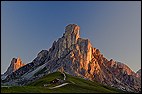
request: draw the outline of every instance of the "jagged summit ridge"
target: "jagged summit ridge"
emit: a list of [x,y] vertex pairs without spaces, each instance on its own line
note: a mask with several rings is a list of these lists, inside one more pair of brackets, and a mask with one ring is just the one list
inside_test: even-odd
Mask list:
[[76,24],[70,24],[66,26],[65,29],[65,34],[67,34],[78,33],[79,34],[80,27]]
[[67,48],[69,48],[72,44],[76,44],[79,37],[80,37],[80,32],[79,34],[80,30],[79,32],[80,28],[78,25],[74,24],[70,24],[66,26],[65,29],[65,33],[63,35],[64,40],[66,45],[64,46]]
[[[30,81],[34,81],[39,78],[50,73],[56,72],[57,71],[61,69],[65,72],[74,76],[78,76],[84,78],[84,79],[95,80],[103,84],[117,88],[127,91],[137,92],[141,91],[141,82],[140,78],[136,76],[136,73],[135,73],[126,65],[122,63],[117,62],[113,59],[109,60],[104,57],[103,54],[101,54],[100,50],[93,47],[89,39],[86,39],[80,38],[80,28],[78,25],[74,24],[70,24],[65,27],[65,31],[62,37],[60,38],[56,41],[54,41],[52,47],[48,50],[42,50],[42,51],[38,53],[37,57],[30,63],[29,63],[11,74],[6,78],[7,82],[7,84],[11,84],[10,81],[14,78],[20,79],[18,84],[17,83],[13,81],[14,84],[18,85],[24,85],[28,83],[30,83]],[[44,68],[44,71],[40,74],[36,74],[40,71],[43,70]]]

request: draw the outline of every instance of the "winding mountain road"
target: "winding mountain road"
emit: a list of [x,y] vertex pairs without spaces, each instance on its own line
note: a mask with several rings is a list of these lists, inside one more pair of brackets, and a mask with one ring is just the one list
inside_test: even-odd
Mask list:
[[13,86],[0,86],[6,88],[12,87]]
[[[63,84],[52,87],[49,87],[49,89],[52,89],[61,87],[66,85],[70,83],[63,83]],[[64,76],[63,80],[65,81],[66,80],[66,76],[64,72],[62,73]]]
[[61,87],[66,85],[70,83],[63,83],[63,84],[52,87],[49,87],[49,89],[52,89]]
[[64,72],[62,74],[64,75],[64,79],[62,80],[66,80],[66,76]]

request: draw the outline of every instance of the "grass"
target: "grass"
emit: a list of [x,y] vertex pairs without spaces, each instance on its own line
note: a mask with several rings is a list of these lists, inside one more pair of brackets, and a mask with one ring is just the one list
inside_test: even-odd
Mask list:
[[[57,78],[63,79],[63,74],[62,74],[59,72],[54,72],[56,73],[52,73],[39,79],[34,82],[29,84],[26,86],[15,86],[7,88],[8,87],[1,87],[1,93],[123,93],[122,91],[109,87],[105,86],[94,81],[85,80],[81,78],[71,76],[71,75],[66,74],[67,77],[66,82],[70,83],[69,84],[65,86],[58,88],[52,89],[48,89],[48,87],[45,87],[42,85],[47,84],[54,79]],[[53,86],[55,85],[51,85],[49,86]],[[71,83],[74,82],[75,84]]]
[[48,83],[56,78],[58,78],[63,79],[63,75],[59,72],[54,72],[56,73],[52,73],[46,76],[42,77],[42,78],[37,80],[34,82],[30,84],[27,85],[29,86],[43,86],[45,84],[50,84]]

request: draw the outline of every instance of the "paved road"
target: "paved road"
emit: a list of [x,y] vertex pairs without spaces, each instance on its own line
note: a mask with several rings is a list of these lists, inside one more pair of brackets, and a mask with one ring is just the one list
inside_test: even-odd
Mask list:
[[[61,87],[66,85],[70,83],[63,83],[63,84],[52,87],[49,87],[49,89],[52,89]],[[65,81],[66,80],[66,76],[64,72],[62,73],[64,76],[63,80]],[[74,84],[76,84],[72,81],[70,81]]]
[[49,89],[52,89],[61,87],[66,85],[70,83],[63,83],[63,84],[55,86],[56,87],[49,87]]
[[3,87],[7,87],[8,88],[13,86],[0,86]]
[[[63,84],[52,87],[49,87],[49,89],[52,89],[61,87],[66,85],[70,83],[63,83]],[[64,76],[63,80],[65,81],[66,80],[66,76],[64,72],[62,73]]]
[[66,76],[64,72],[62,74],[64,75],[64,79],[62,80],[66,80]]

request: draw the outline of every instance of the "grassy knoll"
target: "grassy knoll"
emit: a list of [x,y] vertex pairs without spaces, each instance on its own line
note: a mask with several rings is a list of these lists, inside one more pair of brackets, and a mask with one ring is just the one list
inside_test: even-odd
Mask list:
[[[50,86],[50,81],[51,81],[56,78],[63,79],[63,74],[62,74],[59,72],[55,72],[43,77],[42,78],[35,81],[35,82],[28,84],[30,85],[24,86],[18,86],[8,87],[10,88],[6,87],[1,87],[1,92],[4,93],[122,93],[122,91],[109,87],[102,85],[94,81],[85,80],[81,78],[71,76],[71,75],[66,74],[67,78],[65,82],[70,83],[62,87],[53,89],[50,89],[47,87],[51,86],[49,87],[54,86],[59,84],[52,85],[54,84],[51,84]],[[49,84],[49,86],[45,87],[44,88],[44,84]]]

